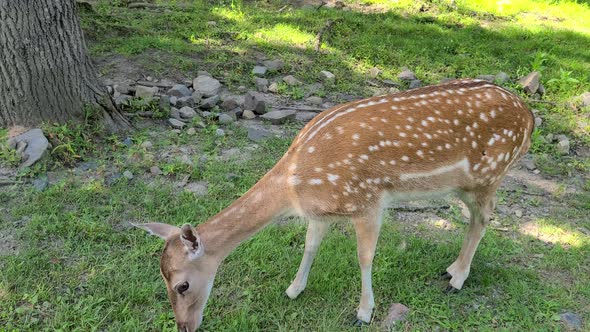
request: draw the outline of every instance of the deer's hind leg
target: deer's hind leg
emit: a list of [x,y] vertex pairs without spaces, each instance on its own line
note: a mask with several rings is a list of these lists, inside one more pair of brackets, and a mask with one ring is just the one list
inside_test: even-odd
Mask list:
[[453,291],[461,289],[470,272],[470,267],[476,250],[485,233],[487,224],[495,207],[495,193],[497,185],[492,187],[487,187],[481,190],[466,192],[459,195],[462,200],[468,207],[470,214],[470,222],[458,257],[446,270],[445,276],[450,278],[449,286],[446,291]]
[[375,211],[364,216],[351,218],[356,232],[357,244],[357,251],[361,272],[361,285],[362,289],[360,302],[357,314],[357,322],[354,324],[370,323],[373,309],[375,305],[372,287],[372,265],[381,226],[382,211]]
[[304,254],[295,278],[289,287],[287,288],[286,293],[291,299],[295,299],[306,287],[309,274],[313,261],[319,249],[321,243],[330,226],[330,222],[310,220],[307,229]]

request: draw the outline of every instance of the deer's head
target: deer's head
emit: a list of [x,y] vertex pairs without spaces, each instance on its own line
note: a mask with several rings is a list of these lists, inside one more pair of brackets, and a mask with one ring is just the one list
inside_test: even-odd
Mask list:
[[148,223],[134,226],[142,228],[166,241],[160,262],[160,271],[166,285],[168,296],[172,306],[179,331],[186,332],[194,332],[202,323],[204,309],[212,287],[218,264],[214,258],[207,255],[197,231],[193,226],[186,224],[180,228],[171,225],[159,223]]

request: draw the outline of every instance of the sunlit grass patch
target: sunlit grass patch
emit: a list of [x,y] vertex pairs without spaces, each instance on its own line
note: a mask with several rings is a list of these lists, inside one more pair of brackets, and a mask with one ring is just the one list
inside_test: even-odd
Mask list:
[[587,236],[576,230],[568,229],[567,225],[558,226],[548,220],[540,218],[523,224],[519,228],[519,232],[536,238],[547,243],[564,245],[578,247],[585,245],[590,244],[590,240]]

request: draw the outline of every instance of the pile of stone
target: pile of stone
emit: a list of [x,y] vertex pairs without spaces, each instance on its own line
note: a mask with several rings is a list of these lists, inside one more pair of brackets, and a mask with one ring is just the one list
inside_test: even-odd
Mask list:
[[[135,86],[121,85],[115,85],[109,88],[118,106],[130,105],[132,99],[136,98],[139,103],[149,103],[157,101],[161,110],[170,115],[166,122],[176,131],[180,131],[186,128],[194,133],[193,123],[199,123],[201,118],[207,118],[216,120],[221,124],[230,124],[240,119],[249,120],[257,118],[267,120],[273,124],[281,124],[291,120],[310,121],[318,112],[300,112],[290,109],[273,109],[270,102],[275,99],[272,95],[278,93],[281,85],[289,87],[300,87],[304,91],[307,103],[319,107],[325,106],[322,98],[315,95],[318,91],[323,90],[325,84],[334,84],[336,76],[328,71],[321,71],[318,75],[320,82],[305,86],[302,81],[292,75],[278,75],[285,67],[283,60],[265,60],[254,66],[252,70],[253,81],[255,90],[249,90],[242,85],[237,89],[239,94],[233,94],[217,79],[208,73],[203,71],[199,72],[197,77],[190,81],[179,84],[168,84],[151,80],[139,82]],[[150,112],[140,112],[140,116],[151,116]]]

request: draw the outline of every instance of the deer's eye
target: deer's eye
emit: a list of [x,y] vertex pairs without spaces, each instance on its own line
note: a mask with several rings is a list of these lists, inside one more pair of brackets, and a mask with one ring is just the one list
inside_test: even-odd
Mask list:
[[177,292],[182,295],[189,287],[189,283],[186,281],[177,286],[176,289]]

